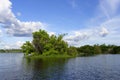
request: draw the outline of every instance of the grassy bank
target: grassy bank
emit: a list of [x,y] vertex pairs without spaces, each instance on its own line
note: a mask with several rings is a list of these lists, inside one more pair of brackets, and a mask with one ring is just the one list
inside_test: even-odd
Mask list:
[[37,55],[31,54],[33,55],[25,55],[26,58],[72,58],[77,56],[64,55],[48,55],[50,56],[42,55]]

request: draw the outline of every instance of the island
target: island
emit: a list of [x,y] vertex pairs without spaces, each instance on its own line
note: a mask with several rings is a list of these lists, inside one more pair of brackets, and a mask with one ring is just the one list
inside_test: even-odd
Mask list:
[[77,52],[78,53],[76,48],[72,46],[69,46],[68,43],[63,40],[63,37],[67,34],[62,34],[57,36],[55,35],[50,35],[44,30],[39,29],[41,30],[34,32],[33,33],[33,38],[32,42],[28,41],[25,41],[27,42],[23,44],[22,47],[21,46],[23,52],[25,56],[40,57],[73,57],[77,56]]

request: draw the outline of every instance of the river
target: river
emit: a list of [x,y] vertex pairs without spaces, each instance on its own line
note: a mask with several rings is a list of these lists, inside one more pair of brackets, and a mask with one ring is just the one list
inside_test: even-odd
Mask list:
[[2,53],[4,54],[0,54],[0,80],[120,80],[120,55],[100,55],[88,57],[79,57],[66,59],[64,58],[59,58],[51,59],[53,58],[35,59],[27,59],[23,57],[23,54],[19,53]]

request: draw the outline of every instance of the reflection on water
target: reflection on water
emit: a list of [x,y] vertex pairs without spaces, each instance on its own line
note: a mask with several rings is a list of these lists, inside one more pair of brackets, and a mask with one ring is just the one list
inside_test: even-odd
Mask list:
[[66,58],[54,58],[56,59],[51,58],[35,59],[24,58],[23,55],[24,54],[9,54],[5,53],[7,54],[0,54],[0,80],[119,80],[120,78],[120,55],[101,55],[90,57],[81,57],[65,59]]
[[31,74],[31,79],[34,80],[32,79],[39,80],[58,80],[64,76],[65,70],[65,64],[67,63],[68,59],[62,58],[54,58],[56,59],[50,58],[36,59],[32,59],[26,58],[28,59],[24,59],[23,63],[24,61],[24,64],[25,68],[26,66],[26,71],[30,72]]

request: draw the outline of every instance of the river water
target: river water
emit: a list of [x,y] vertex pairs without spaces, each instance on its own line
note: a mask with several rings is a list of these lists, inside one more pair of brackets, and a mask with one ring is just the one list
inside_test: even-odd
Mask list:
[[120,55],[101,55],[89,57],[81,57],[65,59],[66,58],[58,58],[52,59],[54,58],[35,59],[27,59],[23,57],[23,54],[19,53],[2,53],[4,54],[0,54],[0,80],[120,80]]

